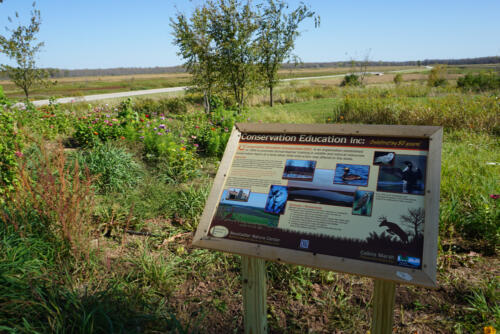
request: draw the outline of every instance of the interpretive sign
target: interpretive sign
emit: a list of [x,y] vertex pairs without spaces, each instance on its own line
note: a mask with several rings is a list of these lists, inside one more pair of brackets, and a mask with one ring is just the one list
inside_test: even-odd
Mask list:
[[436,286],[436,266],[442,129],[438,127],[422,126],[237,124],[229,141],[193,243],[198,246],[267,259],[368,276],[393,281],[426,286]]

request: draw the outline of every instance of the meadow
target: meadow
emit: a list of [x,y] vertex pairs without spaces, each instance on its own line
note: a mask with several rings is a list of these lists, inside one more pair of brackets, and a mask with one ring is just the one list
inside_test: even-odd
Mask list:
[[[77,97],[88,95],[141,90],[170,87],[185,86],[189,84],[191,77],[190,73],[178,73],[150,74],[119,75],[111,76],[89,76],[73,77],[53,78],[47,86],[37,87],[31,93],[30,100],[36,100],[64,97]],[[359,68],[341,67],[327,67],[325,68],[299,68],[281,69],[278,74],[280,79],[286,79],[308,77],[316,77],[345,74],[354,71],[359,71]],[[408,71],[416,73],[428,71],[424,66],[418,68],[414,66],[372,66],[367,68],[367,71],[375,72],[384,71]],[[23,91],[7,80],[0,80],[0,86],[3,86],[5,95],[10,98],[22,100],[25,97]]]
[[[7,333],[239,333],[243,330],[240,256],[191,247],[191,241],[234,122],[338,123],[440,125],[444,127],[438,263],[438,288],[434,290],[402,285],[397,287],[394,326],[395,333],[482,333],[500,327],[500,275],[499,271],[500,211],[498,203],[500,166],[500,91],[496,89],[481,91],[458,88],[453,80],[445,87],[428,87],[425,74],[404,74],[404,83],[394,86],[391,76],[382,76],[384,82],[370,81],[363,87],[339,87],[335,78],[283,83],[276,92],[276,107],[267,107],[266,91],[256,91],[247,108],[240,113],[217,100],[210,115],[203,112],[200,95],[192,93],[180,97],[127,99],[119,103],[52,105],[39,108],[18,109],[0,90],[0,169],[2,180],[0,207],[0,330]],[[366,278],[297,266],[268,262],[268,322],[271,333],[366,333],[370,330],[373,280]]]

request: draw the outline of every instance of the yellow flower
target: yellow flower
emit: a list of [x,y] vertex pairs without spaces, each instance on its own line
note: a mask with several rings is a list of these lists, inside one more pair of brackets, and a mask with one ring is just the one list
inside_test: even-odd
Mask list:
[[492,326],[487,326],[483,328],[484,334],[496,334],[496,329]]
[[187,149],[185,147],[181,147],[180,149],[181,151],[185,151]]

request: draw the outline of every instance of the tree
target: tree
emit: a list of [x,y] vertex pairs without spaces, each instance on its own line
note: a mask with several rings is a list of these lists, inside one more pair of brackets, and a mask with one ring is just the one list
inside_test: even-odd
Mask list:
[[[36,67],[35,57],[44,44],[43,42],[37,43],[37,35],[39,31],[41,23],[40,11],[35,8],[36,4],[35,1],[32,6],[30,24],[25,26],[20,23],[14,30],[7,29],[12,35],[8,38],[0,34],[0,52],[6,55],[17,63],[17,67],[6,65],[1,65],[1,69],[4,70],[15,85],[22,89],[27,100],[31,89],[35,86],[46,82],[47,74],[45,70]],[[19,19],[19,14],[16,12],[15,16]],[[9,16],[9,22],[13,22]]]
[[421,233],[422,235],[425,219],[425,212],[423,208],[415,208],[413,209],[408,209],[408,214],[402,215],[400,217],[403,222],[405,226],[412,228],[414,232],[414,237],[416,240]]
[[210,103],[212,95],[217,79],[217,55],[213,43],[213,39],[210,33],[210,13],[208,7],[202,7],[196,9],[189,20],[183,14],[178,13],[175,19],[171,19],[171,25],[174,30],[173,34],[175,38],[174,44],[178,46],[180,50],[178,54],[186,60],[185,66],[188,72],[192,74],[192,84],[204,93],[204,104],[206,112],[210,112]]
[[228,88],[232,92],[239,111],[244,105],[246,94],[252,87],[256,80],[256,45],[254,36],[257,29],[257,16],[251,5],[250,1],[243,3],[237,0],[218,0],[218,2],[209,2],[209,7],[211,15],[211,22],[210,31],[217,49],[217,56],[219,77],[223,86]]
[[268,0],[267,4],[264,8],[258,23],[258,40],[257,44],[258,50],[258,63],[259,71],[262,76],[267,88],[269,88],[270,106],[273,107],[273,89],[279,81],[277,73],[284,61],[289,58],[294,47],[294,42],[299,35],[298,28],[299,24],[305,19],[313,16],[315,14],[304,3],[290,13],[285,13],[288,6],[284,0]]
[[239,109],[243,107],[247,92],[256,81],[256,53],[255,32],[257,28],[257,16],[249,0],[244,3],[237,0],[217,0],[215,1],[208,1],[201,7],[197,9],[189,19],[180,13],[171,21],[174,29],[175,44],[181,49],[179,53],[186,61],[185,66],[194,77],[193,82],[197,87],[204,91],[209,99],[213,89],[231,92]]

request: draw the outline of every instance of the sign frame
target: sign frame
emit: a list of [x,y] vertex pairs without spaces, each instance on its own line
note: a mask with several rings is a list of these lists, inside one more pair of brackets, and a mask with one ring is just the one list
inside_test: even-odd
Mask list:
[[[436,280],[439,216],[441,153],[443,130],[440,126],[375,125],[341,124],[281,124],[237,123],[233,129],[229,139],[209,196],[193,240],[193,245],[197,247],[206,248],[283,263],[287,263],[352,274],[401,283],[433,288],[437,286]],[[213,237],[209,235],[209,228],[223,192],[223,187],[238,148],[239,141],[242,133],[334,135],[415,138],[429,140],[425,185],[424,205],[425,211],[425,221],[422,263],[421,269],[410,268],[388,264],[314,253],[310,252],[230,239]]]

